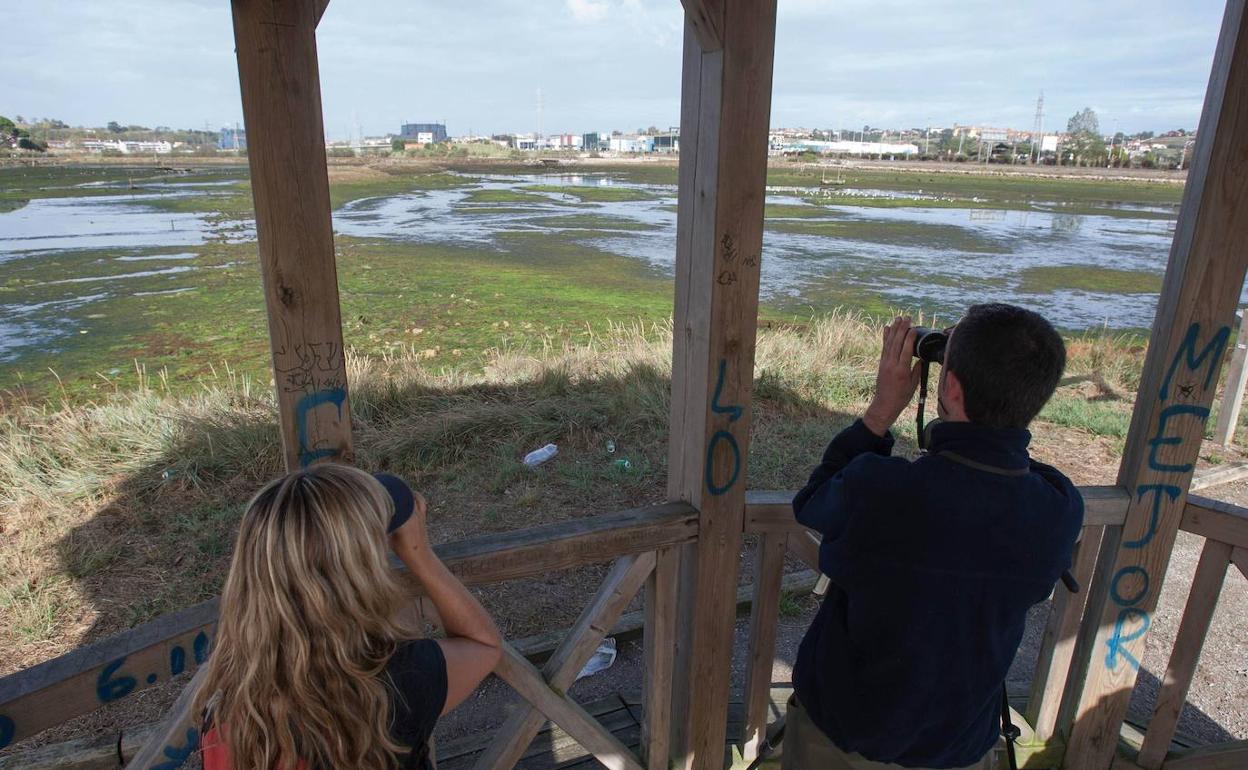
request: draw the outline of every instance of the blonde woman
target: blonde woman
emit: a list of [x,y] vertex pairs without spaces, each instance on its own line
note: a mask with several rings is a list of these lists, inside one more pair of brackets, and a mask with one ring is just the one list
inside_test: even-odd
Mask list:
[[[426,502],[399,478],[382,473],[375,477],[346,465],[324,464],[287,475],[264,486],[244,513],[221,603],[219,624],[197,710],[205,715],[203,750],[205,770],[299,770],[429,768],[428,741],[438,717],[463,701],[498,662],[502,642],[488,614],[436,557],[426,535]],[[388,544],[423,586],[438,611],[447,638],[419,639],[417,629],[401,619],[409,595],[388,562]]]

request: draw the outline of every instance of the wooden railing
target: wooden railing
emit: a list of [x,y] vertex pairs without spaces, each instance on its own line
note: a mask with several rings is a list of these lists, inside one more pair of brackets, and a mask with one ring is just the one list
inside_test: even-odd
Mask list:
[[[604,561],[614,562],[595,595],[539,670],[529,659],[527,649],[508,642],[497,672],[528,704],[511,715],[476,761],[476,770],[511,768],[549,719],[610,769],[657,770],[668,767],[673,656],[680,546],[696,539],[698,513],[688,505],[664,504],[439,545],[438,554],[468,586],[496,583]],[[0,720],[6,745],[120,700],[198,666],[208,657],[218,607],[215,599],[169,615],[0,680]],[[1183,753],[1167,753],[1225,572],[1230,564],[1248,570],[1248,509],[1198,497],[1188,499],[1182,529],[1207,538],[1155,713],[1134,763],[1147,770],[1202,769],[1248,766],[1248,744],[1240,742]],[[787,553],[818,570],[818,537],[793,520],[790,492],[752,492],[746,496],[745,531],[756,536],[754,584],[743,589],[751,598],[741,755],[753,760],[767,731],[778,616]],[[645,674],[640,758],[566,694],[579,671],[644,587]],[[1058,589],[1042,643],[1031,693],[1018,718],[1024,723],[1023,767],[1055,767],[1062,762],[1064,708],[1067,712],[1075,644],[1085,620],[1086,593],[1072,594]],[[1076,552],[1074,573],[1084,586],[1091,581],[1105,528],[1121,526],[1128,502],[1121,488],[1082,487],[1086,505],[1084,536]],[[175,768],[197,747],[187,687],[181,702],[127,767]]]

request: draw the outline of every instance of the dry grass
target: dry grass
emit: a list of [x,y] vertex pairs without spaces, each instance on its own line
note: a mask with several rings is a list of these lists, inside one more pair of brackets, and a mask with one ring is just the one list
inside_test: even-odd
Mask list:
[[[280,448],[270,387],[238,379],[226,370],[192,396],[169,396],[155,382],[87,406],[20,406],[0,417],[0,648],[5,674],[160,614],[213,596],[221,583],[241,506],[260,483],[280,471]],[[357,457],[362,468],[398,471],[430,495],[432,536],[439,542],[661,501],[664,495],[670,378],[671,327],[617,326],[583,344],[494,351],[482,372],[427,370],[416,350],[381,358],[349,358]],[[757,350],[754,424],[748,483],[755,488],[791,488],[799,485],[829,434],[853,418],[871,395],[879,326],[854,314],[834,314],[795,329],[761,330]],[[1111,391],[1065,389],[1056,401],[1058,423],[1083,432],[1113,436],[1138,376],[1140,351],[1115,339],[1071,340],[1071,375],[1091,375]],[[531,633],[569,621],[579,607],[574,599],[597,584],[588,573],[580,580],[558,576],[500,588],[486,599],[510,633]],[[519,462],[526,451],[551,441],[559,445],[559,457],[536,470]],[[903,422],[899,429],[904,443],[914,429]]]

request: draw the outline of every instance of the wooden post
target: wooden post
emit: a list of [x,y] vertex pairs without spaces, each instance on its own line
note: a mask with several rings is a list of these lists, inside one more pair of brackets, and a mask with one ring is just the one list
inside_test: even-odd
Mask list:
[[232,0],[233,18],[258,238],[285,461],[288,470],[327,460],[351,461],[351,431],[336,272],[315,37],[316,23],[324,9],[325,0]]
[[1248,21],[1244,0],[1228,1],[1198,134],[1195,151],[1118,480],[1132,496],[1121,532],[1106,531],[1108,564],[1113,564],[1089,599],[1089,614],[1096,623],[1095,641],[1085,651],[1088,674],[1079,697],[1064,767],[1070,770],[1105,770],[1111,764],[1174,542],[1216,387],[1219,364],[1228,343],[1248,260],[1248,99]]
[[1240,326],[1236,345],[1232,352],[1230,365],[1225,380],[1223,399],[1214,436],[1215,442],[1228,447],[1233,443],[1245,389],[1248,385],[1248,325],[1245,321],[1248,317],[1242,311],[1238,314],[1240,318]]
[[[704,23],[686,22],[683,72],[669,482],[669,498],[689,502],[700,510],[698,543],[682,555],[674,715],[673,756],[681,765],[707,769],[723,766],[738,569],[742,539],[762,237],[776,7],[776,0],[725,0],[686,4]],[[699,39],[721,34],[719,49],[706,51]]]

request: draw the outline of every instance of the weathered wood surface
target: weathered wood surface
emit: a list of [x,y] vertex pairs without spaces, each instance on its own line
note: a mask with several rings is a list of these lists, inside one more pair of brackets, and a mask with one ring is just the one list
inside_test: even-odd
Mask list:
[[754,551],[755,572],[753,601],[751,607],[745,681],[742,699],[747,707],[741,753],[746,762],[751,762],[757,757],[760,745],[766,735],[771,678],[774,661],[782,581],[789,536],[782,533],[768,533],[761,537]]
[[90,645],[0,679],[0,725],[10,725],[7,731],[0,729],[0,748],[152,686],[165,682],[183,672],[193,670],[206,658],[217,618],[217,600],[213,599],[190,608],[177,611]]
[[[593,600],[584,610],[565,638],[544,666],[542,675],[549,687],[559,692],[565,692],[570,686],[654,569],[656,559],[653,551],[622,557],[615,562]],[[538,711],[523,704],[512,712],[504,724],[496,731],[494,740],[478,760],[475,770],[506,770],[517,763],[540,730],[544,719]]]
[[1170,753],[1162,766],[1164,770],[1242,770],[1248,766],[1248,740],[1237,741],[1211,745]]
[[682,0],[688,22],[692,26],[702,51],[707,52],[720,50],[723,46],[724,6],[728,0]]
[[1233,463],[1198,471],[1194,475],[1188,492],[1194,492],[1248,478],[1248,463]]
[[554,690],[544,681],[539,671],[510,645],[503,643],[503,656],[495,672],[526,700],[575,739],[610,770],[643,770],[635,755],[573,700]]
[[1230,339],[1231,326],[1248,264],[1248,144],[1242,140],[1248,133],[1248,22],[1244,0],[1228,1],[1190,171],[1118,479],[1132,496],[1122,531],[1106,539],[1117,542],[1105,580],[1090,597],[1089,612],[1098,624],[1094,642],[1082,651],[1089,663],[1078,703],[1066,759],[1067,770],[1104,770],[1111,762],[1166,571],[1217,384],[1218,368]]
[[1248,509],[1237,505],[1194,495],[1188,497],[1180,527],[1182,530],[1239,547],[1248,547]]
[[1248,384],[1248,327],[1248,323],[1244,322],[1246,315],[1241,311],[1238,315],[1240,319],[1237,341],[1233,349],[1223,389],[1223,400],[1213,438],[1215,442],[1227,447],[1233,443],[1239,415],[1242,407],[1244,392]]
[[1206,540],[1195,574],[1160,691],[1136,763],[1147,770],[1158,770],[1164,761],[1188,693],[1220,593],[1225,580],[1232,550],[1231,545],[1213,540]]
[[232,0],[234,31],[244,118],[248,136],[248,157],[284,453],[288,470],[327,460],[352,460],[351,426],[336,270],[315,35],[322,6],[319,0]]
[[1026,719],[1040,740],[1047,740],[1055,735],[1061,700],[1072,665],[1076,637],[1083,618],[1087,600],[1087,591],[1095,566],[1105,528],[1101,526],[1085,527],[1075,555],[1071,572],[1082,589],[1075,595],[1059,584],[1055,589],[1052,601],[1052,609],[1044,632],[1026,712]]
[[679,546],[668,546],[657,551],[655,568],[646,584],[644,615],[644,649],[643,716],[640,741],[646,770],[668,770],[670,757],[671,694],[675,657],[677,596],[680,552]]
[[[806,529],[794,519],[791,502],[797,491],[760,491],[746,493],[746,505],[745,530],[750,533],[759,533],[778,530],[797,531]],[[1090,485],[1078,487],[1085,504],[1084,527],[1112,525],[1122,525],[1130,498],[1124,488],[1114,485]]]
[[677,763],[703,769],[721,766],[724,742],[736,588],[743,528],[762,238],[776,9],[775,0],[723,0],[721,50],[704,49],[695,24],[686,23],[683,75],[674,323],[671,443],[669,454],[669,499],[687,501],[700,511],[697,546],[685,554],[680,606],[687,628],[678,639],[677,693],[687,691],[672,713],[681,723],[674,746]]

